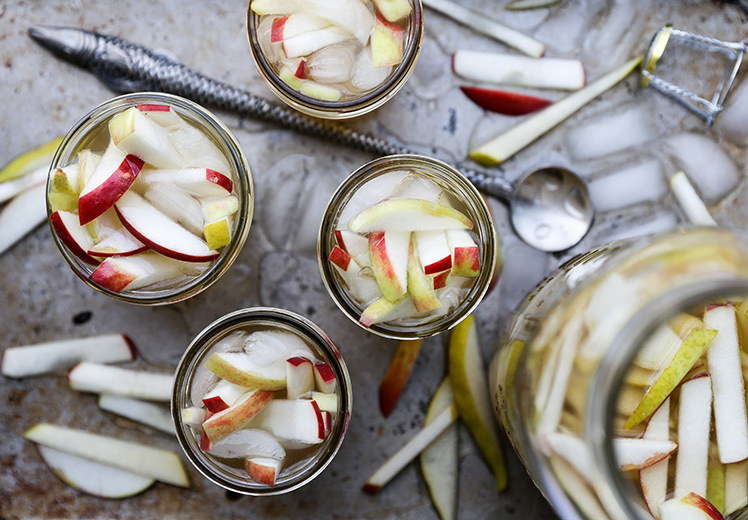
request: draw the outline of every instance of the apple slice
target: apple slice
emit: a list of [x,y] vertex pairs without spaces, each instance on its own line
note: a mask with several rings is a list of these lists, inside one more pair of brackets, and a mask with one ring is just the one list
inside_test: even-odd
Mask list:
[[228,458],[247,457],[264,457],[279,460],[283,460],[286,456],[286,451],[274,436],[264,430],[256,428],[242,428],[236,430],[227,436],[215,443],[210,448],[210,453],[218,457]]
[[[414,306],[418,312],[427,312],[438,308],[443,305],[437,296],[434,287],[434,281],[424,272],[424,268],[416,255],[415,250],[414,241],[411,239],[409,250],[407,272],[407,289],[413,301]],[[451,255],[447,246],[447,251],[451,265]],[[445,246],[446,244],[446,238],[443,232],[436,232],[445,237]]]
[[173,259],[189,262],[208,262],[216,259],[221,255],[217,251],[210,249],[205,241],[191,233],[161,212],[136,193],[132,192],[126,192],[115,205],[116,213],[125,227],[139,240],[155,251]]
[[620,467],[620,471],[633,471],[647,468],[666,458],[677,449],[678,444],[669,440],[658,440],[646,438],[636,438],[623,437],[614,439],[613,443],[618,463]]
[[336,229],[334,233],[337,245],[344,251],[350,255],[361,267],[371,267],[371,262],[369,256],[368,242],[367,238],[363,236],[345,229]]
[[542,435],[541,440],[547,450],[560,457],[565,461],[581,476],[589,483],[594,482],[594,462],[592,458],[590,449],[583,439],[571,434],[556,432]]
[[87,252],[88,255],[95,257],[129,256],[146,251],[148,247],[135,237],[126,229],[123,226],[121,229],[113,230],[106,236],[92,245]]
[[471,235],[467,230],[448,230],[446,233],[448,244],[452,257],[452,265],[451,274],[456,276],[473,277],[477,277],[480,272],[480,252],[478,247]]
[[337,385],[337,377],[334,371],[328,363],[317,359],[313,364],[313,373],[316,391],[327,394],[332,394],[336,391]]
[[173,383],[173,374],[168,374],[142,371],[84,361],[77,364],[68,374],[68,380],[71,388],[80,392],[107,393],[147,400],[167,402],[171,400],[171,394]]
[[708,374],[702,373],[682,384],[680,397],[678,417],[678,439],[679,447],[676,456],[674,496],[680,497],[693,492],[705,497],[707,485],[707,471],[710,436],[712,407],[712,392],[711,379]]
[[144,114],[156,123],[162,126],[167,127],[177,125],[185,124],[184,121],[171,106],[163,104],[149,104],[144,103],[136,105],[137,110]]
[[40,182],[17,195],[0,210],[0,254],[6,251],[47,219],[47,212],[45,204],[46,183]]
[[11,180],[22,177],[40,168],[44,168],[49,172],[49,166],[56,151],[62,141],[62,137],[57,137],[41,145],[24,152],[10,160],[0,171],[0,183],[4,183]]
[[226,409],[233,405],[239,398],[249,390],[249,388],[232,383],[224,379],[220,379],[202,398],[202,402],[206,409],[212,413],[217,413]]
[[208,413],[204,407],[189,406],[180,410],[180,417],[183,424],[194,427],[200,427],[202,430],[202,423],[207,419]]
[[588,103],[617,84],[632,72],[641,62],[641,58],[635,58],[586,86],[581,90],[573,93],[561,100],[554,103],[543,110],[532,115],[497,137],[470,151],[469,156],[474,160],[486,166],[498,164],[509,158],[566,119]]
[[371,37],[371,41],[372,63],[374,67],[388,67],[396,65],[402,61],[403,55],[403,43],[404,39],[402,26],[391,23],[377,15],[375,25]]
[[452,253],[447,238],[446,232],[442,230],[431,230],[427,231],[418,231],[414,233],[418,258],[425,274],[431,275],[452,269]]
[[[634,362],[637,366],[654,371],[659,371],[666,367],[683,343],[683,338],[678,334],[667,324],[662,324],[647,338],[641,348],[637,351]],[[700,328],[704,325],[699,321]]]
[[374,4],[377,10],[382,16],[386,20],[389,22],[396,22],[406,17],[412,10],[412,6],[408,0],[374,0]]
[[283,40],[283,50],[287,58],[294,58],[307,56],[324,47],[338,43],[350,38],[352,34],[341,28],[335,26],[331,26],[320,29],[305,32]]
[[724,471],[724,515],[730,515],[748,505],[748,461],[744,461],[738,463],[723,465]]
[[[432,500],[442,520],[457,519],[457,508],[459,465],[459,438],[457,424],[452,424],[430,443],[420,454],[420,464],[423,475],[429,489]],[[431,400],[424,421],[424,427],[434,421],[436,417],[454,403],[454,394],[449,376],[447,376],[438,387]]]
[[[381,296],[382,292],[373,275],[370,271],[364,271],[362,267],[356,262],[351,259],[349,254],[336,245],[331,252],[329,259],[343,280],[353,296],[358,302],[367,303]],[[368,240],[364,239],[367,243],[367,258],[368,256]]]
[[270,433],[287,449],[297,449],[320,443],[325,439],[325,428],[324,419],[320,409],[316,402],[312,400],[300,399],[291,400],[283,399],[274,399],[256,417],[250,426],[260,428]]
[[410,242],[410,233],[403,231],[374,231],[369,234],[369,247],[371,263],[375,278],[385,298],[389,301],[394,303],[402,299],[407,292],[408,268],[408,254]]
[[312,361],[307,358],[300,356],[295,356],[286,360],[286,387],[287,399],[297,399],[303,394],[313,391],[315,387],[315,372],[313,366]]
[[[643,469],[638,473],[643,496],[651,514],[659,520],[660,516],[660,506],[667,498],[668,468],[668,460],[664,460]],[[643,434],[643,438],[658,440],[669,440],[669,432],[670,400],[668,397],[651,417]]]
[[114,146],[110,144],[91,177],[82,189],[78,201],[79,219],[81,225],[85,225],[101,215],[115,204],[128,190],[133,183],[143,167],[144,163],[141,159],[133,155],[126,155]]
[[40,183],[45,183],[49,170],[48,165],[37,169],[21,177],[15,178],[11,180],[0,183],[0,203],[10,200],[22,192],[31,187]]
[[341,99],[342,93],[339,88],[310,80],[303,81],[299,90],[300,93],[306,96],[316,99],[329,102],[335,102]]
[[282,463],[280,460],[262,457],[245,458],[244,468],[250,478],[259,483],[271,486],[275,484],[276,479],[282,468]]
[[78,174],[78,184],[77,193],[79,194],[90,181],[97,169],[103,157],[101,154],[95,153],[88,149],[83,149],[77,154]]
[[299,11],[301,8],[300,0],[251,0],[249,8],[259,16],[270,15],[287,15]]
[[47,423],[39,423],[24,433],[25,438],[38,444],[97,462],[180,487],[190,487],[188,475],[179,457],[172,451],[133,442],[126,441],[81,430],[69,428]]
[[271,42],[280,42],[307,32],[319,30],[327,27],[331,25],[330,21],[324,19],[302,11],[298,11],[288,15],[274,18],[271,27]]
[[397,347],[379,387],[379,405],[383,416],[388,417],[399,399],[411,374],[423,341],[421,338],[417,340],[403,340],[399,342]]
[[541,88],[567,90],[577,90],[585,86],[586,80],[585,70],[581,61],[573,59],[549,58],[538,59],[510,54],[491,52],[485,52],[461,49],[454,53],[452,59],[452,67],[455,74],[469,80],[482,82]]
[[373,205],[360,213],[349,222],[348,226],[351,231],[358,233],[368,233],[374,231],[415,231],[430,230],[471,229],[473,225],[472,221],[462,213],[453,208],[433,202],[421,199],[404,198],[402,199],[388,199]]
[[691,492],[681,497],[677,496],[668,500],[661,505],[660,512],[662,520],[723,520],[723,515],[707,500],[697,493]]
[[223,172],[230,179],[232,170],[227,160],[227,156],[232,154],[223,151],[201,130],[184,122],[169,128],[168,137],[174,147],[184,160],[181,168],[206,168],[218,172]]
[[734,305],[722,305],[707,308],[704,314],[704,326],[719,331],[707,350],[707,364],[713,387],[713,401],[716,438],[721,462],[727,464],[738,462],[748,459],[748,418],[746,414],[746,403],[744,382],[742,374],[736,316]]
[[169,434],[175,434],[174,424],[169,409],[163,405],[122,396],[110,394],[100,394],[98,401],[98,405],[100,409],[107,411],[153,428],[162,432]]
[[245,425],[271,402],[275,394],[273,390],[252,389],[241,396],[232,406],[218,413],[211,415],[203,424],[203,430],[212,444],[217,442]]
[[367,5],[359,0],[305,0],[304,5],[304,9],[320,17],[327,19],[337,27],[347,32],[359,41],[362,46],[366,44],[372,32],[375,23],[375,19]]
[[237,385],[249,388],[256,388],[268,390],[280,390],[286,388],[286,366],[276,364],[268,366],[261,365],[254,361],[251,355],[241,352],[214,352],[205,363],[206,368],[218,376]]
[[78,196],[80,187],[79,176],[79,167],[77,162],[63,167],[58,167],[51,175],[51,189],[53,192],[73,195]]
[[94,496],[111,499],[119,499],[134,496],[146,490],[154,483],[155,479],[130,472],[49,447],[41,445],[36,445],[40,455],[47,466],[64,482],[75,489]]
[[193,195],[200,197],[220,197],[230,195],[233,189],[233,181],[228,175],[208,168],[185,168],[181,169],[169,169],[149,170],[143,181],[151,188],[162,190],[171,190],[175,186]]
[[112,140],[117,148],[128,155],[132,155],[157,168],[179,168],[184,166],[184,159],[173,147],[167,136],[167,130],[155,121],[144,114],[135,107],[132,107],[113,117],[109,123],[109,129]]
[[549,99],[502,90],[470,86],[461,86],[460,89],[469,99],[482,108],[489,111],[505,115],[516,116],[525,115],[542,109],[553,103]]
[[240,206],[239,201],[236,195],[228,195],[215,198],[204,199],[200,201],[203,218],[206,223],[214,222],[216,221],[232,215],[239,211]]
[[0,371],[5,377],[18,378],[46,374],[69,369],[82,361],[87,361],[101,363],[113,363],[134,360],[137,355],[134,343],[127,336],[119,334],[108,334],[76,339],[68,339],[8,348],[4,351]]
[[73,254],[81,260],[89,264],[95,265],[100,264],[98,260],[90,255],[88,252],[94,245],[93,240],[85,227],[80,224],[78,215],[70,212],[58,210],[51,214],[49,217],[50,222],[60,240],[68,249]]
[[207,268],[207,264],[178,261],[153,252],[146,251],[132,256],[116,256],[105,259],[91,274],[90,280],[105,289],[115,292],[134,290],[157,283],[178,278],[184,276],[197,276]]
[[710,213],[702,198],[699,195],[683,170],[674,174],[669,180],[670,189],[691,223],[695,225],[708,226],[717,226],[716,222]]
[[213,250],[217,250],[230,244],[232,239],[233,220],[229,217],[225,217],[216,221],[206,224],[203,229],[203,235],[207,244],[207,247]]
[[448,351],[449,374],[452,380],[456,403],[464,422],[470,431],[492,470],[499,490],[505,489],[507,484],[507,474],[495,415],[489,398],[488,385],[479,343],[478,329],[472,314],[455,326],[450,337]]
[[199,201],[185,190],[180,188],[175,185],[157,184],[145,190],[143,197],[157,209],[182,226],[197,236],[203,235],[203,227],[206,221],[203,217],[203,207],[200,201]]
[[634,428],[656,410],[660,405],[672,392],[711,344],[717,335],[717,331],[709,329],[694,329],[684,341],[672,359],[645,393],[640,403],[624,424],[624,429],[628,430]]
[[359,319],[359,323],[366,328],[378,323],[392,321],[403,318],[415,317],[419,314],[415,307],[411,297],[408,296],[395,303],[389,301],[384,297],[379,298],[365,308]]
[[377,492],[383,487],[451,425],[455,422],[459,415],[457,404],[453,403],[434,418],[432,422],[425,426],[394,454],[377,470],[368,478],[362,488],[365,492],[373,494]]

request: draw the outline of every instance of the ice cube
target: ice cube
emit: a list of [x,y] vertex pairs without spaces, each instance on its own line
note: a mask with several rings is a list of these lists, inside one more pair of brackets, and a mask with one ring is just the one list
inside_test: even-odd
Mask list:
[[219,172],[231,177],[232,173],[224,155],[212,141],[200,130],[187,124],[176,126],[170,130],[167,136],[169,140],[174,147],[186,161],[184,167],[208,168]]
[[427,200],[433,202],[440,202],[442,191],[441,187],[426,179],[418,175],[411,174],[406,177],[396,186],[392,195],[398,198],[415,198]]
[[300,154],[293,154],[283,158],[272,166],[266,173],[263,187],[262,200],[257,204],[257,208],[260,213],[258,223],[270,241],[277,247],[281,249],[285,248],[291,243],[293,238],[289,230],[294,228],[297,224],[296,216],[300,208],[299,202],[306,189],[306,180],[311,170],[308,157]]
[[392,71],[392,67],[374,67],[372,60],[372,55],[371,46],[367,45],[362,52],[360,52],[354,64],[351,80],[352,87],[361,91],[367,91],[376,87],[385,81]]
[[272,16],[263,16],[260,21],[257,27],[257,37],[260,49],[267,59],[272,63],[274,63],[282,59],[284,56],[282,45],[282,41],[272,42],[271,39],[273,22],[278,17]]
[[650,159],[629,167],[624,168],[591,181],[588,186],[591,198],[598,211],[609,211],[649,201],[655,202],[666,196],[669,190],[658,160]]
[[302,7],[309,13],[328,20],[337,26],[347,31],[357,39],[363,46],[367,42],[375,24],[375,17],[363,3],[359,0],[305,0]]
[[643,106],[610,114],[607,114],[573,129],[566,134],[566,142],[570,155],[577,159],[588,159],[602,157],[648,142],[655,137],[654,127],[649,114]]
[[312,184],[306,195],[300,199],[300,212],[297,218],[298,225],[296,226],[293,247],[295,251],[316,256],[318,235],[321,221],[328,203],[338,184],[335,175],[323,175],[313,180]]
[[540,251],[518,240],[511,239],[504,241],[502,254],[504,261],[498,288],[501,295],[501,300],[509,309],[513,309],[550,271],[550,258],[548,254]]
[[667,231],[677,227],[679,223],[677,216],[670,211],[662,210],[652,214],[638,217],[626,222],[616,221],[608,227],[604,225],[599,227],[597,233],[597,240],[593,240],[593,244],[601,244],[617,240],[642,236]]
[[415,85],[412,91],[421,99],[435,99],[449,91],[454,85],[454,75],[451,68],[451,60],[439,46],[436,42],[427,38],[423,43],[418,61],[408,84]]
[[352,77],[354,61],[362,46],[354,39],[350,39],[340,43],[327,46],[315,52],[311,55],[306,63],[305,69],[310,78],[321,83],[341,83],[346,82]]
[[581,3],[587,4],[583,7],[574,2],[566,2],[553,12],[540,24],[535,32],[534,37],[546,43],[554,55],[571,53],[580,47],[584,35],[589,28],[589,23],[591,19],[605,3],[593,0]]
[[748,81],[744,81],[733,89],[723,110],[716,119],[714,128],[735,144],[741,146],[746,146],[748,143],[748,119],[745,114],[748,114]]
[[583,47],[582,60],[588,68],[598,71],[609,70],[621,64],[632,55],[632,48],[642,41],[642,32],[648,19],[640,13],[651,11],[653,2],[649,0],[617,0],[613,2],[594,2],[602,6],[608,6],[586,32]]
[[404,170],[397,170],[377,177],[369,181],[363,185],[355,192],[342,211],[339,218],[341,226],[345,226],[352,219],[362,211],[382,200],[390,196],[400,184],[410,173]]
[[740,174],[736,166],[724,150],[714,141],[708,137],[699,134],[685,133],[669,137],[664,144],[665,150],[679,169],[683,169],[694,185],[701,194],[707,205],[713,205],[733,190],[740,179]]

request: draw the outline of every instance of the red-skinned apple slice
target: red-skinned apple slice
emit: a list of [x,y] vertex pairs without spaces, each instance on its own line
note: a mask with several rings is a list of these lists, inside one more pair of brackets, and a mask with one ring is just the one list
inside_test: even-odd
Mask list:
[[469,99],[482,108],[489,111],[505,115],[516,116],[525,115],[543,109],[552,103],[551,100],[534,96],[502,90],[470,86],[461,86],[460,89]]
[[93,247],[93,240],[87,230],[80,224],[78,216],[73,213],[59,210],[53,213],[49,216],[50,222],[58,237],[71,253],[88,264],[96,265],[100,262],[87,252]]
[[378,12],[389,22],[395,22],[402,19],[412,11],[412,7],[408,0],[374,0],[374,4]]
[[68,380],[71,388],[79,392],[107,393],[140,399],[166,402],[170,401],[173,382],[173,374],[168,374],[129,369],[84,361],[77,364],[68,374]]
[[234,384],[222,378],[206,393],[202,400],[204,406],[212,413],[217,413],[226,409],[232,405],[244,394],[249,390],[249,388]]
[[[424,269],[416,254],[413,239],[410,244],[408,260],[407,282],[408,286],[407,289],[413,301],[414,306],[418,312],[427,312],[439,308],[442,304],[436,294],[434,287],[434,283],[431,277],[424,273]],[[447,246],[447,253],[451,262],[451,255]],[[444,232],[436,232],[438,233],[444,237]]]
[[613,443],[619,466],[621,471],[633,471],[647,468],[666,458],[677,449],[678,445],[674,442],[669,440],[659,440],[644,438],[632,438],[627,437],[614,439]]
[[231,194],[233,187],[233,180],[225,174],[208,168],[185,168],[181,169],[169,169],[149,170],[142,180],[151,188],[170,190],[175,186],[199,197],[219,197]]
[[337,267],[342,271],[347,271],[349,267],[352,260],[351,256],[345,251],[341,247],[335,246],[332,250],[329,256],[329,260]]
[[301,6],[299,0],[251,0],[249,8],[259,16],[270,15],[287,15],[300,10]]
[[253,389],[242,395],[231,407],[212,415],[203,423],[203,430],[211,443],[215,443],[242,427],[265,408],[273,399],[275,392],[271,390]]
[[662,520],[724,520],[723,515],[706,499],[693,491],[681,497],[677,496],[668,500],[661,505],[660,512]]
[[[349,254],[336,245],[331,252],[329,259],[343,280],[355,299],[361,302],[369,302],[381,296],[381,291],[374,277],[369,273],[364,272],[362,267],[356,262],[351,259]],[[368,243],[368,240],[364,239]]]
[[279,42],[299,35],[308,32],[322,29],[331,25],[329,21],[305,12],[301,11],[288,15],[274,18],[271,29],[271,42]]
[[439,273],[452,269],[452,254],[447,239],[447,235],[445,231],[439,230],[429,230],[427,231],[418,231],[414,233],[417,248],[416,252],[421,265],[425,274],[430,275]]
[[275,484],[275,481],[282,468],[282,463],[280,460],[264,457],[248,457],[244,463],[245,470],[250,478],[259,483],[271,486]]
[[38,444],[97,462],[180,487],[190,487],[189,478],[179,457],[172,451],[145,445],[141,443],[125,441],[116,438],[47,423],[39,423],[24,433],[25,438]]
[[110,499],[119,499],[133,496],[147,490],[156,480],[108,465],[86,459],[82,457],[42,445],[36,445],[40,455],[47,466],[64,482],[75,489],[93,496]]
[[379,298],[366,307],[359,318],[359,323],[367,328],[374,324],[415,316],[419,314],[415,308],[412,297],[408,296],[395,303],[389,301],[384,297]]
[[155,122],[162,126],[167,127],[174,125],[184,124],[184,122],[174,109],[168,105],[160,104],[138,104],[137,109]]
[[260,428],[270,433],[287,449],[296,449],[320,443],[324,440],[325,434],[324,418],[318,405],[314,400],[296,399],[297,400],[275,399],[268,404],[256,417],[252,422],[250,426]]
[[127,290],[135,290],[156,283],[185,276],[198,276],[208,265],[203,263],[183,262],[172,259],[150,251],[146,251],[132,256],[116,256],[105,259],[91,274],[90,280],[105,289],[115,292],[121,292]]
[[[667,499],[668,461],[663,460],[647,468],[642,469],[639,473],[640,485],[646,503],[650,511],[655,518],[660,519],[659,511],[660,505]],[[669,440],[669,432],[670,400],[668,397],[649,419],[643,437],[658,440]]]
[[735,309],[734,305],[721,305],[707,308],[704,314],[704,326],[719,331],[707,350],[707,364],[712,383],[715,429],[721,462],[725,464],[738,462],[748,459],[748,418],[746,414],[746,403],[744,382],[742,372]]
[[122,224],[113,207],[99,217],[85,226],[87,230],[94,240],[94,244],[88,249],[88,254],[95,257],[108,257],[117,255],[126,256],[138,253],[147,250],[147,246],[133,236]]
[[287,399],[297,399],[303,394],[313,391],[315,387],[315,376],[312,361],[307,358],[300,356],[295,356],[286,360],[286,387]]
[[131,420],[145,425],[167,434],[175,434],[174,424],[168,407],[158,404],[128,397],[109,394],[100,394],[98,401],[98,405],[101,409]]
[[178,168],[184,165],[184,158],[178,153],[169,140],[167,129],[134,107],[132,107],[113,117],[109,123],[109,129],[112,140],[119,150],[127,154],[135,156],[141,160],[158,168]]
[[507,159],[565,120],[588,103],[617,84],[632,72],[641,62],[641,58],[635,58],[610,72],[578,91],[554,103],[541,111],[537,112],[495,138],[470,151],[469,156],[474,160],[486,166],[495,165]]
[[348,226],[351,231],[358,233],[367,233],[373,231],[413,231],[432,230],[469,229],[473,227],[472,221],[462,213],[451,207],[421,199],[402,198],[404,199],[391,199],[380,202],[363,211],[349,222]]
[[347,253],[362,267],[371,267],[371,262],[369,256],[368,242],[367,238],[363,236],[345,229],[338,229],[334,232],[337,245]]
[[161,185],[147,189],[142,196],[157,209],[163,213],[195,235],[200,236],[203,234],[203,227],[206,221],[202,216],[203,209],[202,204],[185,190],[179,188],[175,185]]
[[468,231],[464,230],[448,230],[446,233],[447,239],[453,258],[451,274],[457,276],[474,277],[478,276],[480,269],[480,252],[477,245]]
[[407,276],[408,255],[411,233],[406,231],[374,231],[369,234],[369,251],[374,275],[384,297],[389,301],[394,303],[402,299],[407,293]]
[[678,417],[678,440],[679,446],[676,456],[674,495],[680,497],[693,492],[705,497],[707,485],[707,469],[710,438],[712,407],[712,394],[711,379],[708,374],[703,373],[696,376],[681,385],[681,390]]
[[448,285],[451,275],[451,271],[446,271],[437,274],[432,277],[432,281],[434,290],[442,289]]
[[134,360],[137,356],[134,343],[126,336],[119,334],[108,334],[76,339],[69,339],[8,348],[3,352],[1,372],[6,377],[16,378],[40,375],[69,369],[82,361],[87,361],[101,363],[114,363]]
[[403,29],[398,25],[391,23],[377,15],[376,22],[371,38],[372,63],[374,67],[387,67],[397,65],[402,61],[403,55]]
[[219,252],[210,249],[205,241],[191,233],[158,210],[144,199],[135,193],[129,192],[123,195],[115,206],[118,216],[126,228],[139,240],[155,251],[173,259],[189,262],[206,262],[214,260],[220,256]]
[[399,342],[391,361],[379,387],[379,405],[383,416],[388,417],[394,408],[402,393],[410,376],[422,344],[423,340],[419,339],[417,340],[403,340]]
[[0,210],[0,254],[9,249],[21,239],[47,219],[47,212],[45,202],[46,183],[40,182],[17,195]]
[[84,225],[98,217],[115,204],[128,190],[139,174],[144,164],[143,160],[133,155],[126,155],[114,146],[110,144],[89,180],[82,189],[78,201],[78,207],[80,224]]
[[254,362],[250,356],[242,352],[214,352],[206,362],[205,366],[216,375],[235,384],[249,388],[259,388],[269,390],[280,390],[286,387],[286,370],[285,365],[275,366],[261,366]]
[[328,363],[317,359],[313,364],[313,372],[315,385],[315,389],[320,392],[329,394],[334,393],[337,387],[337,377],[334,371]]
[[208,415],[207,410],[202,407],[191,406],[183,408],[180,412],[181,422],[189,426],[202,428],[202,424],[206,419]]

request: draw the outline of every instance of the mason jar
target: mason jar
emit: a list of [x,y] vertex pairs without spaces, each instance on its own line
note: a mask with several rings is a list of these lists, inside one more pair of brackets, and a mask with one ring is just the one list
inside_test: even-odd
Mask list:
[[[487,292],[501,266],[499,243],[492,216],[485,200],[470,181],[450,165],[428,156],[405,154],[378,158],[358,168],[339,186],[329,202],[320,225],[318,241],[318,262],[323,281],[332,299],[347,317],[366,330],[383,337],[395,339],[414,339],[428,337],[452,328],[474,310]],[[358,214],[382,201],[400,199],[425,201],[454,209],[467,218],[470,228],[462,233],[469,235],[475,247],[475,270],[468,276],[456,272],[457,259],[446,258],[452,267],[428,273],[428,282],[436,292],[435,308],[422,312],[414,306],[413,290],[408,289],[405,296],[394,305],[394,310],[381,319],[369,319],[370,311],[382,302],[382,293],[378,292],[366,244],[373,232],[351,233],[351,220]],[[346,276],[330,258],[343,247],[341,240],[345,235],[362,244],[359,256],[348,247],[354,259],[346,273],[355,268],[356,274]],[[406,218],[396,225],[408,232],[412,223]]]
[[[399,0],[382,4],[410,6],[406,15],[400,10],[387,21],[379,12],[367,15],[376,28],[358,37],[339,38],[322,48],[294,45],[294,52],[284,45],[284,29],[291,31],[299,39],[298,34],[283,23],[289,15],[294,16],[294,9],[265,9],[265,3],[259,14],[253,10],[253,3],[260,4],[259,0],[249,0],[247,11],[247,30],[250,49],[257,69],[270,90],[282,101],[299,112],[319,118],[337,120],[357,117],[375,110],[393,97],[404,85],[414,70],[421,48],[423,36],[423,12],[421,0]],[[399,40],[398,60],[374,58],[372,52],[373,38],[387,39],[387,35],[396,35]],[[296,25],[309,29],[301,38],[309,36],[311,40],[322,42],[328,40],[326,35],[318,34],[333,27],[333,33],[339,32],[340,27],[333,22],[319,29],[305,15],[305,23]],[[345,6],[343,0],[332,4],[316,2],[341,14],[350,11],[351,6]],[[375,10],[371,1],[356,0],[355,4],[366,13]],[[324,19],[338,23],[339,17],[332,15]],[[385,44],[385,52],[376,54],[386,54],[391,47]]]
[[[217,319],[196,336],[187,348],[176,369],[171,405],[171,410],[179,442],[187,458],[203,476],[218,486],[240,494],[258,496],[283,494],[297,489],[313,480],[331,463],[341,446],[349,424],[352,408],[352,388],[348,369],[338,348],[323,330],[305,317],[283,309],[258,307],[238,310]],[[287,454],[284,466],[271,485],[253,480],[241,466],[219,457],[205,449],[201,426],[186,423],[182,410],[203,407],[202,398],[218,377],[204,364],[215,352],[223,352],[232,341],[232,335],[268,332],[286,334],[307,345],[317,362],[323,362],[331,368],[336,380],[332,402],[316,408],[331,411],[329,429],[323,441],[310,447],[285,446]],[[285,390],[278,390],[273,398],[282,400],[289,397]],[[242,428],[259,428],[250,422]],[[311,402],[313,397],[303,396],[299,398]]]
[[693,513],[713,515],[715,509],[732,518],[746,518],[745,507],[748,502],[748,466],[743,460],[746,455],[744,376],[740,366],[748,350],[748,241],[744,235],[717,228],[692,228],[606,244],[570,260],[534,290],[516,312],[507,335],[494,358],[490,372],[496,410],[515,449],[531,477],[562,519],[642,519],[685,517]]
[[[163,305],[185,300],[207,289],[227,271],[239,254],[248,235],[253,215],[254,188],[248,161],[238,141],[221,121],[198,104],[174,95],[148,92],[119,96],[103,103],[81,118],[65,136],[52,161],[47,186],[47,209],[53,238],[63,257],[76,275],[94,289],[117,300],[140,305]],[[188,229],[190,247],[194,242],[193,235],[206,246],[211,214],[217,217],[213,226],[220,235],[217,247],[206,256],[189,256],[189,248],[177,250],[155,238],[171,256],[154,252],[158,246],[134,241],[128,227],[125,243],[121,231],[122,216],[113,204],[103,215],[81,223],[79,201],[87,191],[84,184],[113,142],[108,129],[110,121],[130,109],[138,111],[140,118],[145,114],[150,125],[158,124],[159,138],[146,137],[168,152],[161,169],[137,158],[119,163],[119,171],[128,170],[118,179],[109,179],[101,183],[99,191],[136,192],[139,203],[146,199],[148,210],[153,206],[172,221],[161,235],[181,236]],[[163,182],[165,174],[181,176],[178,183],[162,182],[158,190],[143,181],[143,171],[155,170]],[[110,195],[95,195],[100,202]],[[104,246],[96,240],[109,238]],[[196,171],[203,177],[195,181]],[[115,186],[124,178],[122,186]]]

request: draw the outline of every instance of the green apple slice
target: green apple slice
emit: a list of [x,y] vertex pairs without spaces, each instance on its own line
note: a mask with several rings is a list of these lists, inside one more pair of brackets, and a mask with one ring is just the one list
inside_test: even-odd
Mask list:
[[286,372],[285,363],[274,363],[268,366],[260,366],[252,360],[252,356],[242,352],[214,352],[206,362],[205,366],[216,375],[234,384],[249,388],[256,388],[268,390],[280,390],[286,387]]
[[452,379],[456,403],[464,422],[470,431],[493,472],[499,492],[507,487],[508,481],[497,422],[490,399],[485,366],[482,358],[477,327],[472,313],[456,326],[451,333],[448,350],[449,375]]
[[663,370],[652,385],[646,392],[636,409],[627,420],[624,425],[624,429],[628,430],[635,427],[652,414],[671,393],[706,350],[717,335],[717,331],[709,329],[698,329],[692,331],[684,341],[670,362]]
[[503,162],[572,115],[584,106],[617,84],[632,72],[643,61],[640,57],[631,60],[581,89],[529,117],[497,137],[473,150],[469,154],[470,158],[486,166],[490,166]]
[[62,136],[51,140],[44,144],[27,151],[17,156],[4,166],[0,171],[0,183],[23,176],[41,167],[45,167],[48,169],[54,155],[62,140]]

